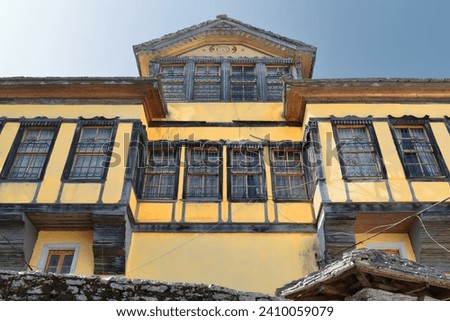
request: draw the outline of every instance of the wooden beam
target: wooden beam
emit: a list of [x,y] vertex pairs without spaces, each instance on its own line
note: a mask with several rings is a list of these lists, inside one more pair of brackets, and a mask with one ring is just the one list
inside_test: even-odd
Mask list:
[[360,271],[356,270],[355,273],[355,275],[361,285],[366,288],[371,287],[371,284],[368,278],[367,278],[365,274]]
[[319,288],[319,293],[322,293],[328,295],[333,295],[342,297],[346,297],[350,294],[346,292],[341,289],[338,289],[338,288],[334,286],[332,287],[328,285],[321,285]]

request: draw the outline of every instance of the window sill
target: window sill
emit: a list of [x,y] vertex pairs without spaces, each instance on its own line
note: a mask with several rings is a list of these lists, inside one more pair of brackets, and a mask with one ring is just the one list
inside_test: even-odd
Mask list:
[[385,177],[342,177],[343,180],[347,182],[382,182],[387,180],[387,178]]
[[35,179],[15,179],[5,178],[1,178],[0,181],[0,183],[38,183],[43,181],[43,178]]
[[274,197],[273,201],[276,203],[311,203],[312,200],[308,199],[275,199]]
[[183,198],[182,201],[188,203],[218,203],[222,202],[222,199],[216,198]]
[[236,203],[262,203],[267,202],[267,198],[251,198],[241,199],[231,198],[230,197],[229,202]]
[[433,177],[409,177],[405,178],[409,181],[414,182],[449,182],[449,178],[444,176],[437,176]]
[[150,199],[142,198],[138,198],[138,202],[143,203],[175,203],[176,201],[176,199],[174,198],[169,199],[165,198],[159,198],[161,199],[155,198]]
[[68,178],[66,179],[62,179],[62,182],[65,183],[104,183],[106,182],[106,178],[94,179],[74,179]]

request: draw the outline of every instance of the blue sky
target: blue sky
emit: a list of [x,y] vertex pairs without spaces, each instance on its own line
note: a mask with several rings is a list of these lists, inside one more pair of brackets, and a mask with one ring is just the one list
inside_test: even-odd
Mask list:
[[313,78],[387,77],[450,78],[450,1],[441,0],[268,0],[65,0],[0,0],[0,77],[19,76],[138,76],[132,46],[207,20],[214,19],[217,14],[224,14],[250,24],[319,47]]

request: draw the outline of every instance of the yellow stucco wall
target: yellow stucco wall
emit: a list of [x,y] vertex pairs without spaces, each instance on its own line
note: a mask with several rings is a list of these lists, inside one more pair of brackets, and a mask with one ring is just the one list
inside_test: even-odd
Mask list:
[[132,278],[139,278],[154,279],[166,281],[175,281],[196,282],[220,285],[242,290],[273,293],[275,289],[290,281],[300,278],[316,269],[315,250],[315,234],[302,234],[290,233],[286,234],[260,233],[176,233],[134,233],[132,237],[131,246],[126,269],[126,276]]
[[70,244],[79,244],[79,250],[75,270],[75,274],[84,275],[93,275],[94,261],[92,248],[93,246],[93,231],[40,231],[36,242],[30,262],[31,268],[36,268],[38,265],[45,245]]
[[25,182],[24,183],[10,182],[6,183],[4,182],[0,184],[0,203],[29,203],[33,200],[38,184],[39,183]]
[[95,203],[98,201],[102,183],[65,183],[61,195],[61,203]]
[[128,152],[128,148],[130,141],[131,133],[133,124],[129,123],[122,123],[118,125],[113,151],[112,149],[112,156],[107,175],[102,198],[103,203],[115,203],[120,201],[122,194]]
[[202,102],[200,103],[191,102],[187,103],[168,103],[168,115],[167,120],[174,121],[195,121],[218,122],[231,122],[235,120],[246,121],[283,121],[283,104],[280,102],[272,102],[268,103],[258,102]]
[[0,133],[0,171],[3,170],[3,167],[14,140],[20,125],[19,123],[6,123]]
[[[356,248],[361,248],[368,247],[368,244],[377,244],[382,246],[386,246],[386,248],[391,249],[390,244],[400,243],[404,245],[405,251],[406,249],[407,258],[414,261],[416,260],[409,236],[408,234],[404,233],[384,233],[374,237],[367,241],[362,244],[358,244]],[[355,239],[356,243],[360,242],[368,238],[373,236],[375,234],[365,233],[355,234]]]

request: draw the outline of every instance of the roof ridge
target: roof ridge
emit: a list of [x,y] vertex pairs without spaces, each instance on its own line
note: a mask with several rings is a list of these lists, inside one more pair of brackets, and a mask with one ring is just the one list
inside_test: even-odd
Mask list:
[[175,37],[184,35],[184,34],[221,21],[228,21],[237,24],[241,26],[252,30],[256,32],[264,34],[268,36],[276,38],[279,40],[287,42],[294,44],[299,47],[307,47],[315,51],[318,49],[314,46],[310,45],[301,41],[286,37],[270,31],[248,24],[236,19],[229,17],[225,14],[220,14],[222,15],[217,15],[215,19],[208,20],[179,30],[165,35],[161,37],[150,40],[139,44],[133,45],[133,48],[135,51],[147,46],[168,40]]

